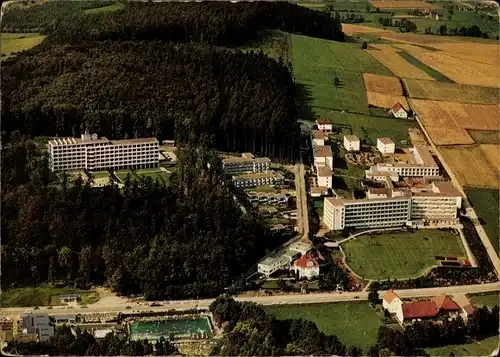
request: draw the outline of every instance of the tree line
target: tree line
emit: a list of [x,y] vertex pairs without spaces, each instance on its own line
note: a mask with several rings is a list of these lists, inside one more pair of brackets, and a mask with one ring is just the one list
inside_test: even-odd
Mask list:
[[72,184],[64,173],[59,184],[48,169],[46,157],[40,155],[39,148],[31,141],[21,139],[12,141],[2,149],[1,166],[2,192],[1,201],[2,263],[10,268],[2,271],[2,289],[63,281],[82,287],[92,284],[108,284],[121,295],[144,294],[147,299],[158,300],[216,296],[260,259],[267,249],[271,250],[289,238],[271,235],[259,216],[251,210],[243,216],[225,183],[218,157],[204,146],[188,146],[178,153],[178,173],[173,173],[167,187],[149,179],[135,180],[127,179],[122,189],[110,184],[102,188],[92,188],[89,181],[77,179]]
[[220,1],[216,2],[165,2],[159,3],[127,2],[124,8],[118,11],[93,14],[83,14],[79,8],[96,6],[85,5],[85,1],[79,6],[66,5],[59,9],[59,3],[37,5],[27,8],[18,8],[6,11],[2,28],[22,28],[27,30],[34,28],[49,36],[49,40],[66,43],[79,43],[85,40],[156,40],[168,42],[196,42],[221,46],[236,46],[258,37],[258,30],[269,29],[279,30],[335,40],[343,40],[344,38],[339,18],[328,14],[303,7],[287,2],[242,2],[234,3]]
[[9,133],[17,130],[27,137],[48,136],[78,136],[86,129],[112,139],[156,136],[159,140],[174,139],[185,143],[192,134],[196,137],[207,136],[210,146],[226,151],[250,151],[261,155],[291,160],[297,157],[299,128],[296,123],[297,111],[294,101],[294,88],[292,76],[283,62],[271,59],[262,53],[230,52],[210,46],[194,45],[172,45],[160,42],[115,42],[83,42],[77,45],[61,45],[43,44],[20,57],[2,62],[2,130]]
[[6,352],[18,355],[38,355],[61,356],[140,356],[148,355],[167,356],[179,353],[177,348],[162,337],[157,342],[151,342],[147,340],[137,341],[130,340],[124,335],[111,333],[100,339],[96,339],[93,335],[86,331],[82,331],[77,327],[74,335],[69,326],[65,325],[56,328],[55,335],[46,341],[38,342],[25,342],[13,341],[9,343],[5,349]]
[[485,38],[485,39],[489,38],[489,34],[485,31],[483,32],[477,25],[467,26],[463,26],[459,28],[448,28],[447,25],[441,25],[437,32],[433,32],[431,26],[424,29],[425,34],[431,34],[445,36],[460,36],[481,38]]
[[213,349],[211,354],[221,356],[284,356],[307,355],[341,355],[358,356],[362,355],[362,350],[354,346],[347,347],[334,335],[326,335],[318,329],[315,323],[307,320],[300,319],[278,320],[272,315],[267,314],[261,306],[250,302],[237,302],[228,295],[218,297],[208,308],[212,312],[215,323],[225,331],[224,336]]

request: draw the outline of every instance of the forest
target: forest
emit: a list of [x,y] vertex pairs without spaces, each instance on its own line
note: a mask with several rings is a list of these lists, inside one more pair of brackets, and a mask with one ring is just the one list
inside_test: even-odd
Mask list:
[[293,159],[296,155],[297,128],[293,81],[289,71],[284,65],[260,53],[229,52],[213,47],[190,45],[171,45],[159,42],[119,42],[87,42],[77,45],[42,45],[17,59],[5,61],[2,67],[2,130],[8,132],[18,130],[27,137],[46,136],[78,136],[86,129],[112,139],[156,136],[159,140],[170,139],[185,143],[191,132],[198,137],[206,133],[212,147],[229,151],[249,151],[266,156]]
[[128,180],[122,190],[112,185],[97,189],[78,179],[72,185],[63,174],[62,184],[55,184],[46,163],[47,158],[41,154],[35,143],[14,137],[2,153],[1,169],[2,189],[1,224],[2,238],[1,257],[3,266],[10,267],[2,272],[2,289],[62,281],[83,287],[89,284],[108,284],[120,294],[144,294],[147,299],[174,299],[196,297],[213,297],[219,294],[265,254],[266,248],[271,250],[289,238],[271,235],[258,216],[251,212],[243,215],[234,201],[222,174],[220,160],[213,151],[203,146],[187,146],[179,152],[179,171],[171,176],[170,184],[165,187],[149,179],[138,181]]

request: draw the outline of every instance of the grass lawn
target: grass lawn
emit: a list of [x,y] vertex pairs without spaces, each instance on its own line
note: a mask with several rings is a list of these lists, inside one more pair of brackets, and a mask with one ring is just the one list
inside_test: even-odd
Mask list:
[[[296,80],[298,90],[302,92],[302,100],[307,102],[311,107],[312,111],[315,112],[319,109],[334,110],[346,110],[358,113],[369,114],[362,74],[364,72],[385,75],[391,75],[390,71],[364,51],[359,43],[344,43],[291,34],[293,74]],[[340,82],[338,86],[333,85],[335,77],[339,78]],[[313,115],[319,113],[311,113]]]
[[107,12],[111,12],[119,10],[124,8],[124,4],[122,3],[114,3],[114,4],[106,6],[96,8],[88,9],[84,10],[83,12],[87,14],[91,14]]
[[19,51],[26,50],[39,44],[44,40],[45,36],[41,35],[37,33],[0,33],[1,45],[1,53],[2,57],[6,56],[7,57]]
[[263,192],[270,193],[275,193],[276,191],[277,190],[273,187],[269,186],[257,186],[257,187],[247,190],[250,191]]
[[93,171],[89,173],[96,179],[104,179],[109,177],[109,172],[107,171]]
[[62,305],[57,295],[64,294],[78,293],[81,294],[82,303],[88,304],[95,302],[99,299],[98,293],[93,291],[65,288],[37,287],[38,288],[27,287],[27,288],[4,290],[0,296],[0,307],[21,307],[44,306]]
[[500,307],[500,292],[493,292],[495,293],[475,294],[469,294],[468,296],[472,303],[476,306],[482,306],[484,305],[490,308],[496,305]]
[[498,189],[468,188],[464,188],[468,198],[474,207],[475,212],[477,213],[478,217],[485,221],[483,227],[497,253],[500,254],[500,246],[498,238],[500,234],[499,227],[499,193]]
[[429,356],[449,356],[452,351],[455,356],[489,356],[499,345],[499,335],[490,337],[480,341],[475,341],[468,344],[457,345],[453,345],[442,347],[432,348],[428,348],[424,350]]
[[455,83],[454,81],[432,68],[423,63],[414,57],[410,54],[405,52],[398,52],[398,54],[411,64],[420,69],[429,75],[433,78],[438,81],[443,82]]
[[446,256],[467,257],[459,236],[454,234],[450,231],[432,230],[425,229],[412,232],[389,232],[378,235],[363,235],[342,245],[346,255],[349,266],[357,273],[363,277],[377,280],[409,278],[420,276],[424,273],[425,269],[435,265],[436,261],[434,256],[442,255]]
[[136,170],[135,173],[136,176],[145,178],[148,177],[152,179],[153,181],[157,181],[163,184],[167,184],[169,179],[170,173],[164,171],[159,168],[147,168],[149,169],[144,169]]
[[128,175],[130,174],[130,178],[131,180],[135,180],[138,178],[129,170],[118,170],[114,172],[114,174],[118,180],[122,183],[124,183],[127,176]]
[[323,218],[324,202],[324,200],[322,199],[315,199],[313,200],[314,206],[314,208],[318,215],[320,220],[324,219]]
[[280,319],[301,318],[313,321],[317,324],[318,328],[326,334],[333,334],[337,336],[341,342],[347,345],[354,345],[362,348],[364,353],[370,346],[375,344],[377,333],[381,323],[375,312],[369,307],[368,302],[339,302],[337,303],[302,305],[270,306],[265,308],[266,312],[273,314]]

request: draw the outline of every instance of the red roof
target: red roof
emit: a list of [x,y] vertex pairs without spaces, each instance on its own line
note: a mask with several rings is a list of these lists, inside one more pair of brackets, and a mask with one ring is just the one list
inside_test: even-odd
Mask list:
[[400,110],[401,109],[405,110],[406,111],[404,107],[398,102],[397,103],[393,105],[391,109],[392,109],[392,111],[396,112]]
[[389,303],[390,303],[395,299],[400,297],[391,289],[390,289],[383,295],[382,299]]
[[469,304],[465,306],[464,305],[463,310],[469,315],[470,315],[474,313],[475,309],[473,305]]
[[327,118],[321,117],[323,118],[319,118],[316,120],[317,124],[332,124],[332,122]]
[[438,310],[448,311],[452,311],[461,310],[460,306],[453,300],[447,295],[444,293],[433,299],[435,303]]
[[434,317],[438,314],[438,309],[435,302],[431,300],[422,301],[407,303],[402,305],[402,309],[404,318],[408,318],[410,319],[417,318]]
[[315,258],[311,256],[306,254],[307,255],[302,255],[301,257],[294,262],[294,265],[298,267],[305,268],[319,267],[319,263],[318,262]]

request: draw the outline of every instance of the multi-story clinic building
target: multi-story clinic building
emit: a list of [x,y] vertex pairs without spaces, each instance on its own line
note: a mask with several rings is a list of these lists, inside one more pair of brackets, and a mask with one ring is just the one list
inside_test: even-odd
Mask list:
[[253,154],[249,153],[243,153],[242,157],[226,158],[222,160],[222,166],[224,173],[229,174],[239,173],[246,172],[252,172],[256,173],[261,172],[266,172],[268,171],[271,160],[265,157],[261,158],[255,158]]
[[455,227],[460,225],[456,213],[462,204],[462,197],[459,191],[448,182],[433,183],[427,190],[414,190],[372,189],[368,190],[366,199],[350,200],[328,197],[324,201],[324,223],[332,230],[340,230],[346,228],[369,228],[390,227],[407,225],[417,227],[422,227],[430,225],[437,227]]
[[54,335],[54,327],[52,323],[48,314],[42,313],[33,312],[29,312],[21,315],[22,327],[23,329],[22,334],[37,334],[41,341],[48,339]]
[[49,141],[47,145],[50,157],[50,167],[51,171],[81,169],[93,170],[112,169],[122,169],[133,168],[135,169],[157,167],[159,164],[159,141],[155,138],[148,138],[121,140],[115,140],[111,141],[104,137],[99,138],[96,134],[91,134],[85,133],[79,138],[55,138]]
[[244,174],[236,176],[232,176],[232,181],[235,187],[244,188],[260,186],[269,185],[280,185],[284,183],[284,178],[281,174],[272,172],[259,172],[255,173]]

